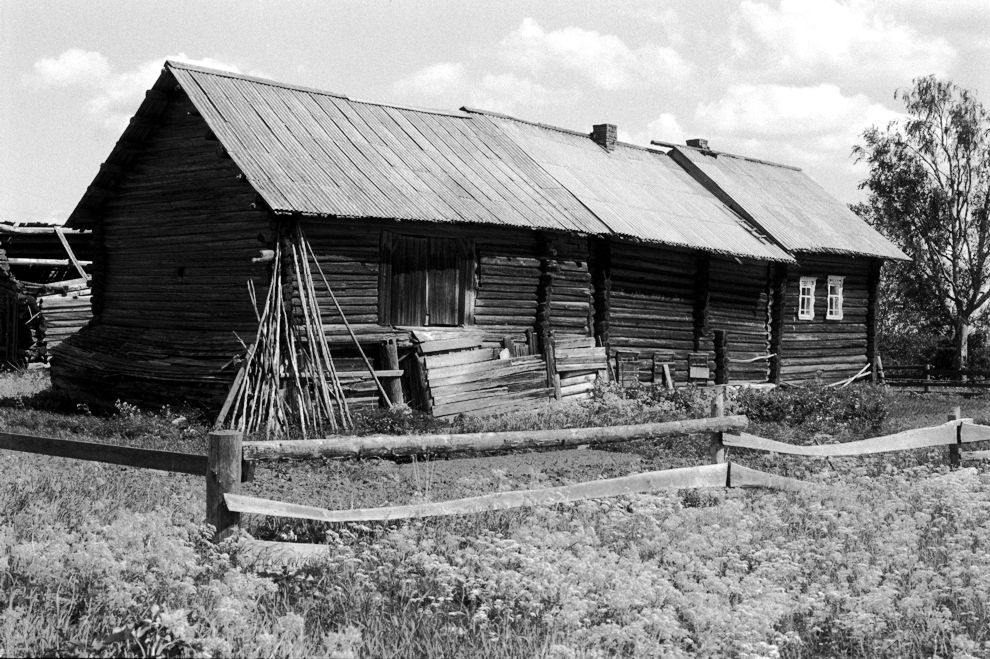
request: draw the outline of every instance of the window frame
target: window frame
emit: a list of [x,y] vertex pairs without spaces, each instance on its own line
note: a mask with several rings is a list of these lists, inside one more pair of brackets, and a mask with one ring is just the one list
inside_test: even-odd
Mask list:
[[[799,278],[798,287],[798,305],[797,316],[799,320],[815,320],[815,296],[817,285],[817,277],[803,276]],[[805,307],[804,300],[808,301],[807,310]]]
[[[827,295],[826,320],[842,320],[844,315],[843,307],[844,305],[844,282],[845,276],[833,275],[827,276]],[[837,294],[833,294],[833,285],[837,286]],[[834,306],[833,301],[837,301]]]

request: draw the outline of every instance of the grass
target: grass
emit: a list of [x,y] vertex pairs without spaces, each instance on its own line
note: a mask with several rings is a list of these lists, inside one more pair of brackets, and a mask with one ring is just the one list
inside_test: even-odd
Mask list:
[[[330,546],[326,559],[291,572],[257,574],[238,568],[235,545],[213,546],[203,526],[203,479],[9,452],[0,454],[0,643],[1,655],[314,656],[497,656],[501,657],[694,656],[781,657],[860,656],[989,656],[990,644],[990,478],[984,469],[947,472],[944,451],[920,451],[870,458],[823,461],[738,452],[731,460],[831,486],[814,492],[682,491],[389,525],[292,525],[273,520],[250,520],[255,534],[316,539]],[[353,505],[462,495],[467,492],[560,482],[707,461],[705,438],[683,438],[656,444],[640,442],[609,453],[532,454],[489,460],[311,463],[260,469],[256,485],[264,491]],[[183,411],[150,413],[122,405],[113,417],[88,416],[50,393],[41,374],[0,378],[0,420],[8,430],[194,451],[205,449],[206,421]],[[629,398],[606,389],[593,404],[444,424],[420,417],[367,417],[361,432],[544,428],[695,416],[706,406],[697,391],[673,401],[646,391]],[[885,398],[884,432],[940,423],[955,404],[978,421],[990,419],[990,399],[893,394]],[[833,441],[823,430],[837,430],[840,439],[854,439],[869,423],[810,418],[804,424],[766,423],[757,432],[789,441]]]

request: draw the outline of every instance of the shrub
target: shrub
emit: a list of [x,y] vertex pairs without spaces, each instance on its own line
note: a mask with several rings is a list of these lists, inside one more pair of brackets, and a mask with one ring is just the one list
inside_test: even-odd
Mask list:
[[883,388],[870,385],[861,385],[843,388],[819,386],[796,388],[776,388],[771,390],[753,389],[742,389],[736,394],[732,402],[733,411],[747,416],[751,422],[759,424],[778,424],[790,426],[800,435],[812,435],[816,433],[840,434],[844,432],[860,433],[867,432],[877,433],[881,431],[888,414],[887,396]]

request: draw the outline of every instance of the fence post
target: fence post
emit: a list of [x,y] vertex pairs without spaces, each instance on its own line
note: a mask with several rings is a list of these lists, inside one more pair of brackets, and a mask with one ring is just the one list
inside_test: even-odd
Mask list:
[[926,363],[924,367],[924,384],[923,393],[929,393],[930,389],[929,384],[931,377],[932,366],[930,363]]
[[[726,462],[726,451],[723,442],[723,435],[722,431],[711,433],[710,446],[709,450],[712,463],[719,464]],[[723,388],[716,391],[711,406],[711,417],[721,417],[725,416],[725,392]]]
[[[398,355],[396,338],[390,338],[380,343],[380,354],[382,362],[386,370],[398,370],[401,368]],[[383,384],[389,399],[393,406],[399,405],[403,404],[402,379],[389,376]]]
[[[961,463],[960,443],[961,433],[961,425],[957,424],[955,428],[956,436],[956,443],[948,447],[948,459],[951,470],[959,467]],[[961,408],[957,405],[948,416],[949,421],[957,421],[962,418]]]
[[218,430],[210,433],[208,440],[208,465],[206,477],[206,521],[216,529],[214,540],[220,541],[235,531],[240,524],[240,514],[228,510],[224,498],[224,493],[237,493],[240,487],[242,472],[242,445],[243,433],[235,430]]

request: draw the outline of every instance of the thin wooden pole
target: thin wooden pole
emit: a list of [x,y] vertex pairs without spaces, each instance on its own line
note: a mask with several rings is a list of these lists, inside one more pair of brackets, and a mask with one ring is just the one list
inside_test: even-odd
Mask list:
[[[948,446],[948,459],[951,470],[959,467],[961,463],[961,454],[960,450],[961,440],[961,424],[956,426],[956,437],[957,439],[956,444]],[[956,406],[948,416],[948,421],[957,421],[962,418],[961,407]]]
[[334,305],[354,343],[363,361],[385,402],[388,407],[392,407],[393,403],[376,374],[361,345],[359,340],[345,315],[311,246],[305,239],[300,228],[300,238],[312,259]]
[[242,475],[242,449],[243,433],[235,430],[220,430],[211,432],[208,439],[208,457],[206,479],[206,522],[215,528],[214,541],[222,540],[237,530],[240,524],[240,514],[229,510],[223,496],[228,493],[238,494]]

